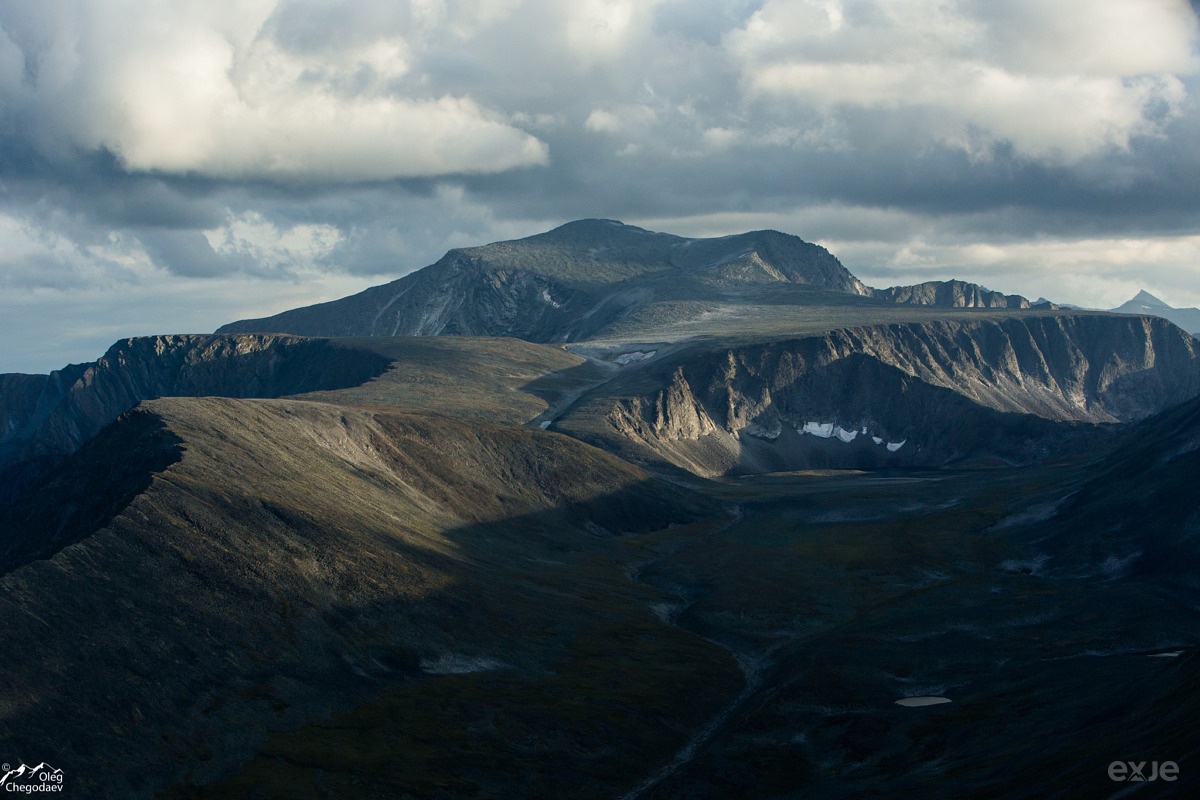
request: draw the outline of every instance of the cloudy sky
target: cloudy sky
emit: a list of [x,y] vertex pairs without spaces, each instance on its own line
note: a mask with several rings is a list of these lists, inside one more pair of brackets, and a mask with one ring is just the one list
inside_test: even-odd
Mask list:
[[580,217],[607,217],[683,235],[716,235],[772,227],[826,245],[854,272],[875,287],[958,276],[1004,291],[1099,307],[1113,307],[1144,287],[1176,306],[1200,304],[1200,31],[1196,3],[1179,0],[393,0],[0,0],[0,370],[41,372],[99,356],[118,337],[163,332],[208,331],[225,322],[349,294],[425,266],[453,247],[529,235]]

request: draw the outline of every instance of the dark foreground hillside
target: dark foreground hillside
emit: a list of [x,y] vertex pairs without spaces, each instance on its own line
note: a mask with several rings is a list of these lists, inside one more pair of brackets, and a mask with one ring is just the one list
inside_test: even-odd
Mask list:
[[[548,792],[604,772],[613,758],[650,768],[673,751],[738,684],[736,665],[723,649],[659,622],[649,609],[658,593],[630,581],[620,566],[629,557],[616,538],[720,516],[704,501],[665,487],[607,454],[555,434],[486,425],[416,412],[378,412],[291,401],[213,399],[153,401],[119,420],[113,431],[73,457],[73,471],[101,475],[80,490],[101,493],[110,462],[139,456],[124,446],[146,429],[158,429],[155,446],[178,451],[172,464],[143,451],[148,486],[94,530],[72,530],[62,550],[11,570],[1,581],[7,705],[0,726],[4,752],[68,765],[73,797],[151,797],[178,780],[205,783],[234,769],[266,744],[269,731],[293,729],[382,696],[438,697],[465,680],[507,681],[542,705],[542,724],[576,743],[573,757],[551,741],[521,744]],[[482,779],[495,793],[524,776],[500,772]],[[59,486],[55,496],[64,507],[85,499]],[[626,775],[614,772],[596,783],[620,790]],[[432,720],[422,736],[438,736],[443,728]]]

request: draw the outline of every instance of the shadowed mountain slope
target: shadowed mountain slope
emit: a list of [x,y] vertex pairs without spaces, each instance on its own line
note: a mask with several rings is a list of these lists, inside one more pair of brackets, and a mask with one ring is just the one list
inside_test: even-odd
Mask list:
[[[226,772],[262,747],[269,730],[289,729],[376,696],[384,688],[426,682],[436,692],[440,673],[504,669],[535,683],[601,615],[619,641],[623,625],[662,649],[668,664],[638,677],[649,681],[647,707],[713,679],[719,694],[736,689],[735,667],[721,650],[659,623],[645,608],[653,594],[631,583],[606,553],[619,534],[681,525],[714,513],[710,504],[657,482],[616,458],[565,437],[528,428],[490,426],[421,412],[370,411],[309,402],[205,398],[156,400],[143,404],[67,460],[73,473],[93,475],[90,481],[14,503],[8,518],[30,517],[29,503],[83,504],[93,494],[126,499],[116,513],[75,517],[59,551],[10,570],[0,581],[0,639],[6,655],[0,748],[14,754],[49,752],[69,767],[73,797],[149,797],[186,774],[198,782]],[[640,720],[629,758],[666,758],[683,732],[633,706],[620,712]],[[144,477],[130,497],[117,463]],[[596,744],[602,754],[624,752],[626,745],[612,737]]]
[[1075,575],[1081,572],[1109,579],[1124,575],[1153,578],[1173,576],[1189,580],[1200,558],[1200,493],[1196,489],[1196,476],[1200,470],[1200,397],[1123,430],[1117,447],[1093,469],[1088,480],[1056,505],[1054,516],[1038,524],[1042,533],[1052,532],[1043,545],[1054,557],[1047,567]]

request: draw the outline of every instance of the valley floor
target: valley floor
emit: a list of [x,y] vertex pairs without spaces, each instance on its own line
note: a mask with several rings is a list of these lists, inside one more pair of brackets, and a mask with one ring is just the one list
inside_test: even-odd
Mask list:
[[[862,797],[867,796],[1108,797],[1123,788],[1107,776],[1112,761],[1171,760],[1181,765],[1181,780],[1157,785],[1158,796],[1184,796],[1197,781],[1199,739],[1171,699],[1196,688],[1196,659],[1171,657],[1200,639],[1196,589],[1133,576],[1063,573],[1030,522],[1053,507],[1082,475],[1080,466],[1013,470],[788,473],[693,484],[722,505],[725,521],[609,540],[583,580],[605,582],[627,573],[627,588],[596,599],[553,667],[540,675],[504,668],[413,679],[344,715],[273,737],[261,754],[224,782],[168,792],[165,797],[241,797],[254,786],[274,797]],[[932,694],[951,702],[906,708],[897,701]],[[644,615],[620,598],[640,596]]]

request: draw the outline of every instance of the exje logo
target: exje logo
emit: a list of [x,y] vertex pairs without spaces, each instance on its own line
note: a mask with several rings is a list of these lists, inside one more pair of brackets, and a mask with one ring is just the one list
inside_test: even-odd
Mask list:
[[28,767],[24,763],[15,768],[6,763],[1,766],[0,788],[3,792],[29,795],[61,792],[63,788],[63,771],[43,762],[34,767]]
[[1158,762],[1134,762],[1114,761],[1109,765],[1108,774],[1111,780],[1121,782],[1147,782],[1161,779],[1168,782],[1177,780],[1179,771],[1177,763],[1172,761]]

